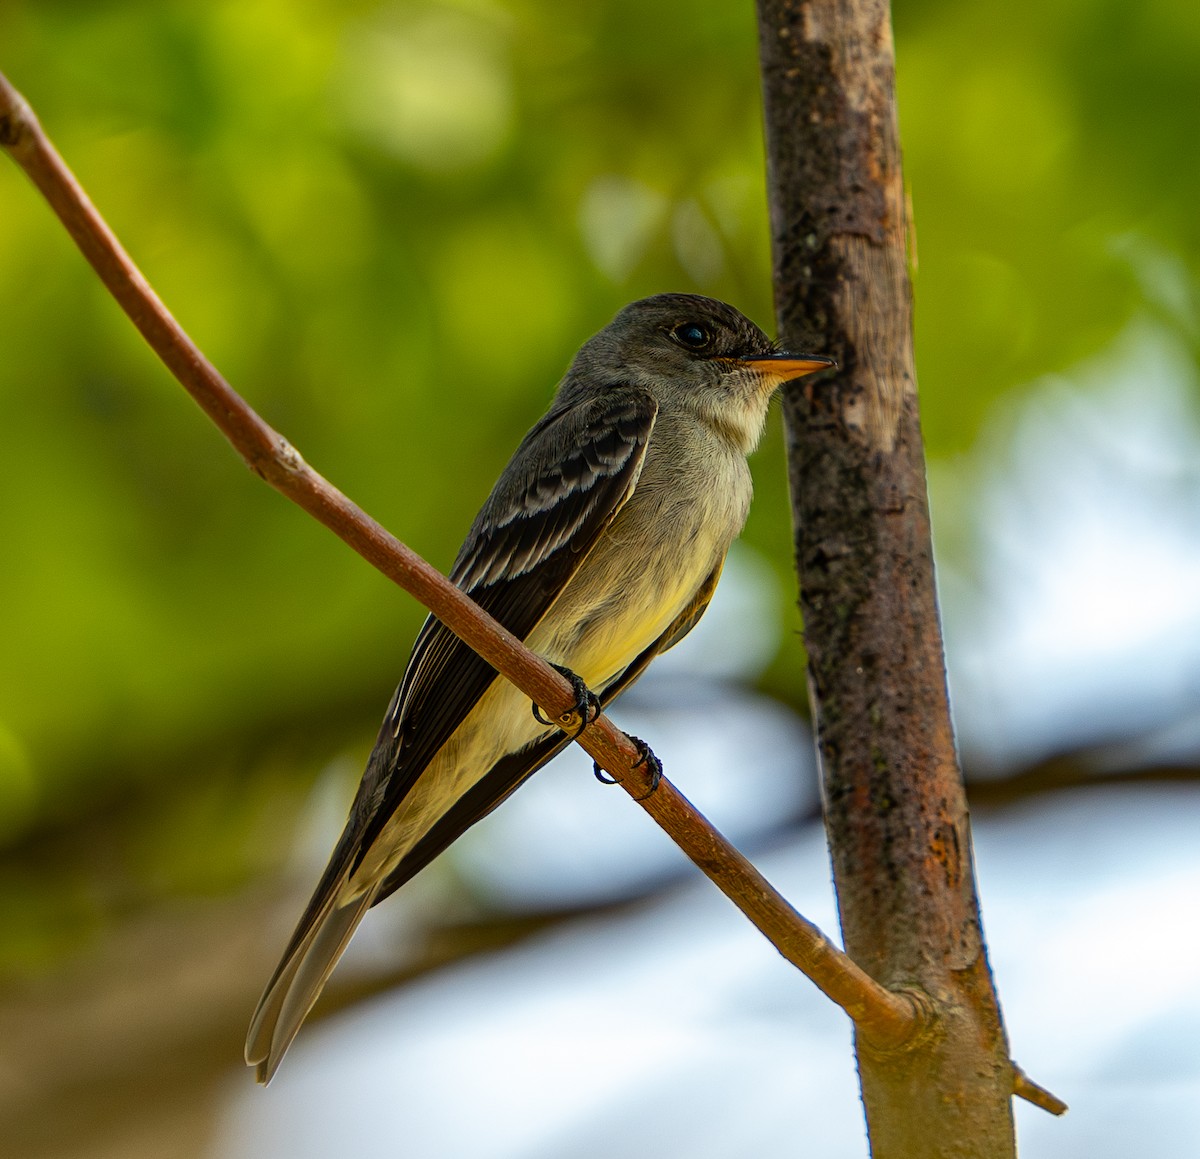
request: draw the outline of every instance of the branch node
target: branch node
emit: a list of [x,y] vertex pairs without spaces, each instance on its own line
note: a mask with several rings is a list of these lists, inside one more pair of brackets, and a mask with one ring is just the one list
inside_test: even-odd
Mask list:
[[300,474],[308,469],[308,465],[298,450],[283,436],[277,436],[275,460],[288,471],[295,474]]
[[15,151],[28,144],[36,135],[37,123],[35,114],[24,97],[0,76],[0,147]]
[[1065,1114],[1069,1108],[1066,1103],[1044,1087],[1030,1079],[1020,1066],[1012,1062],[1013,1078],[1013,1094],[1057,1117]]
[[941,1032],[941,1022],[935,1002],[926,991],[914,984],[901,984],[889,988],[888,994],[908,1007],[911,1016],[900,1034],[896,1033],[897,1022],[894,1018],[882,1025],[877,1025],[869,1018],[855,1021],[861,1048],[880,1060],[892,1058],[907,1054],[933,1041]]

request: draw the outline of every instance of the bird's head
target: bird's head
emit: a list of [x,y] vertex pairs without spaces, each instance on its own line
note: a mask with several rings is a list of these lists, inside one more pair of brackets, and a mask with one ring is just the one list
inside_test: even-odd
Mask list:
[[732,306],[700,295],[662,294],[630,303],[608,325],[581,348],[564,384],[564,391],[591,390],[608,385],[639,385],[653,394],[660,404],[698,415],[748,453],[758,442],[771,396],[782,383],[834,365],[832,359],[781,352],[762,330]]

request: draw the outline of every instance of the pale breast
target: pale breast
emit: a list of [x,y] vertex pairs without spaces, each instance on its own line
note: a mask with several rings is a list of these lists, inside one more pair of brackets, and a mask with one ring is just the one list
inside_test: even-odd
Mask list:
[[542,624],[529,636],[529,646],[555,662],[572,667],[592,688],[602,688],[668,628],[721,561],[744,523],[750,500],[751,480],[744,457],[721,440],[691,432],[692,439],[663,438],[657,429],[642,474],[632,497],[597,544]]

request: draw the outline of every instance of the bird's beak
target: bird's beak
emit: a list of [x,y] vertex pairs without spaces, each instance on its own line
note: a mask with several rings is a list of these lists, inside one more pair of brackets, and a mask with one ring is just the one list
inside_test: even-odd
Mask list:
[[837,364],[833,359],[818,356],[797,354],[786,352],[759,354],[741,357],[738,361],[756,370],[773,389],[783,383],[824,369],[836,368]]

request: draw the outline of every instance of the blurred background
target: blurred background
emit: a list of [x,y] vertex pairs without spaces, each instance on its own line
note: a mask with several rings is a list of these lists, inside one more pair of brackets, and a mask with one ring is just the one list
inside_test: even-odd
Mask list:
[[[593,1156],[866,1155],[847,1024],[696,876],[621,791],[597,786],[579,755],[563,757],[369,920],[271,1089],[259,1091],[239,1061],[247,1017],[331,845],[423,612],[325,531],[249,475],[140,341],[18,169],[0,163],[0,1089],[1,1153],[30,1158],[406,1155],[412,1159],[589,1159]],[[1018,1107],[1023,1155],[1191,1157],[1200,1152],[1196,900],[1200,892],[1200,213],[1200,8],[1192,1],[896,0],[901,128],[917,229],[917,357],[953,701],[971,795],[986,923],[1016,1059],[1073,1106],[1065,1121]],[[234,385],[330,479],[432,562],[446,569],[479,503],[579,344],[629,299],[670,288],[715,294],[772,327],[754,6],[707,0],[562,5],[543,0],[6,0],[0,7],[0,67],[31,101],[56,143],[170,308]],[[757,502],[708,620],[613,715],[655,745],[673,779],[817,921],[836,930],[811,754],[778,418],[753,463]]]

